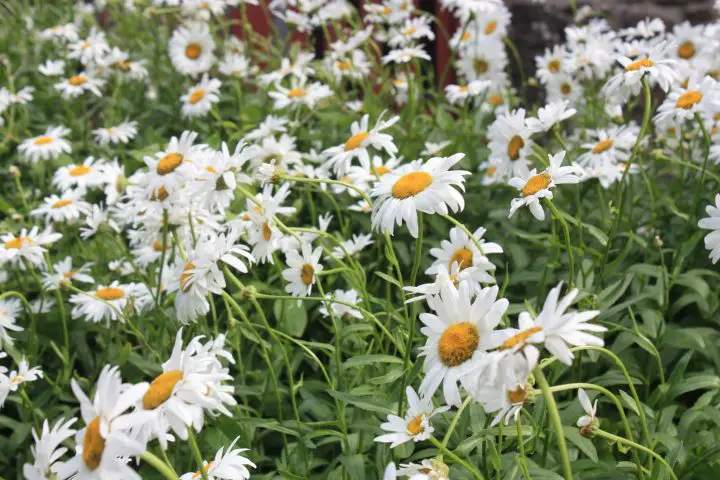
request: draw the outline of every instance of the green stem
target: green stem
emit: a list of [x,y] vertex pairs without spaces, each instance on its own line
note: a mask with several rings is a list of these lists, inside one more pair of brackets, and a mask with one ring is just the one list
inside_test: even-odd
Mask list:
[[[168,480],[178,480],[179,477],[172,470],[168,465],[159,458],[153,454],[148,451],[142,452],[141,458],[146,462],[151,465]],[[204,471],[201,465],[201,471],[204,472]],[[205,473],[204,475],[205,479],[207,476]]]
[[542,372],[541,368],[537,367],[534,371],[535,378],[540,386],[545,400],[553,427],[555,431],[557,444],[562,464],[564,480],[573,480],[572,470],[570,462],[562,424],[556,403],[547,380]]
[[442,445],[446,447],[456,426],[465,408],[470,404],[472,400],[472,396],[468,395],[467,397],[461,405],[450,424],[446,433],[442,441]]
[[430,435],[429,439],[433,445],[441,451],[443,455],[446,455],[452,459],[456,463],[461,465],[474,476],[477,480],[484,480],[484,478],[480,472],[474,467],[450,450],[434,437]]
[[704,159],[701,174],[696,190],[696,198],[694,203],[693,218],[697,220],[698,211],[701,199],[702,199],[702,194],[709,156],[710,149],[712,142],[702,118],[699,113],[695,113],[695,118],[700,127],[703,135],[704,147]]
[[574,256],[572,252],[572,247],[570,238],[569,229],[567,222],[552,201],[546,198],[545,201],[551,211],[553,216],[560,222],[563,231],[569,263],[569,285],[570,289],[574,288]]
[[346,182],[336,180],[317,178],[295,177],[296,176],[280,175],[280,179],[294,182],[307,183],[321,184],[323,183],[327,184],[340,185],[353,190],[362,196],[363,199],[367,202],[370,207],[372,207],[372,203],[370,199],[364,191],[356,186]]
[[644,446],[624,438],[599,429],[594,432],[598,436],[599,436],[618,443],[621,443],[644,452],[657,459],[666,467],[671,477],[675,480],[677,480],[677,477],[672,468],[663,457],[652,450]]
[[204,467],[203,463],[203,459],[196,440],[192,425],[188,429],[188,437],[192,453],[198,466],[200,472],[202,476],[203,480],[208,480],[208,476],[207,472]]

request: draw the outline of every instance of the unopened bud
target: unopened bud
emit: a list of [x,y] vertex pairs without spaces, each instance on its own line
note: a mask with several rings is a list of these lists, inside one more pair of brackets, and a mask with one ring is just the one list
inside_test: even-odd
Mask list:
[[8,170],[9,170],[10,175],[13,177],[19,178],[21,175],[21,173],[18,167],[14,165],[11,165]]
[[240,295],[242,299],[250,299],[255,297],[257,293],[257,289],[253,286],[245,286],[247,287],[243,287],[240,291]]

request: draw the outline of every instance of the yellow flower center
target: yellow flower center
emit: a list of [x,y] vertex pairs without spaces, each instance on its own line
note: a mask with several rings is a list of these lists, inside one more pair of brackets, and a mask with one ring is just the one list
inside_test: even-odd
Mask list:
[[348,139],[345,144],[344,149],[346,151],[353,150],[360,147],[363,142],[370,136],[370,132],[360,132],[355,134]]
[[164,156],[158,163],[156,168],[156,172],[160,175],[166,175],[171,173],[174,171],[183,163],[184,157],[181,153],[169,153]]
[[314,269],[312,265],[308,264],[304,264],[301,269],[301,279],[304,284],[308,286],[312,284],[314,276]]
[[66,206],[72,204],[73,201],[70,199],[62,199],[58,201],[57,201],[52,204],[52,208],[55,209],[61,208]]
[[501,350],[508,350],[526,342],[528,338],[529,338],[536,333],[541,331],[543,327],[535,326],[528,329],[521,331],[513,336],[507,339],[499,348]]
[[465,42],[469,41],[472,37],[472,35],[470,32],[466,31],[462,34],[461,39],[461,40]]
[[10,378],[11,382],[13,385],[17,385],[25,381],[25,377],[22,375],[16,375]]
[[426,189],[432,184],[433,178],[429,173],[420,171],[421,172],[411,172],[404,175],[395,182],[391,190],[392,196],[398,199],[404,199],[416,196],[417,195]]
[[417,29],[416,28],[411,26],[411,27],[408,28],[403,32],[405,36],[410,36],[415,33],[416,33]]
[[493,166],[489,167],[486,173],[487,173],[487,175],[491,177],[494,176],[497,171],[497,167]]
[[473,64],[474,69],[477,74],[482,74],[486,73],[489,69],[489,65],[488,62],[483,59],[476,59]]
[[561,65],[561,64],[560,60],[554,59],[549,61],[547,65],[548,71],[552,73],[556,73],[560,71]]
[[386,16],[391,14],[393,10],[391,6],[385,6],[383,9],[382,13]]
[[183,293],[187,293],[190,290],[191,286],[188,281],[192,278],[192,272],[189,272],[197,267],[193,262],[187,262],[184,267],[180,277],[180,287]]
[[488,101],[491,105],[496,106],[502,105],[504,103],[504,99],[502,95],[495,93],[496,94],[492,94],[488,97]]
[[497,21],[492,20],[488,23],[484,31],[485,35],[490,35],[496,30],[498,25]]
[[125,71],[129,69],[131,64],[127,61],[126,60],[122,60],[122,61],[115,62],[114,66],[122,70],[126,70]]
[[340,70],[345,71],[352,69],[353,63],[349,60],[344,60],[336,63],[336,67]]
[[169,370],[157,376],[151,383],[147,391],[143,397],[143,408],[147,410],[152,410],[163,404],[170,398],[177,383],[183,379],[183,372],[179,370]]
[[152,195],[150,199],[154,201],[158,200],[163,201],[168,198],[169,194],[169,192],[163,187],[161,187],[155,191]]
[[452,256],[449,262],[449,267],[452,267],[453,264],[458,264],[459,268],[461,271],[473,265],[473,255],[472,251],[467,248],[463,247],[455,251]]
[[550,185],[551,179],[550,175],[544,172],[543,173],[532,176],[526,183],[522,190],[522,196],[528,196],[533,195],[546,188]]
[[677,53],[679,57],[685,59],[689,59],[695,56],[696,50],[695,45],[691,41],[687,41],[683,43],[678,47]]
[[380,166],[380,167],[375,168],[375,172],[377,175],[378,176],[382,176],[388,173],[390,173],[390,168],[384,166]]
[[[161,252],[163,249],[163,245],[159,242],[158,241],[154,241],[152,245],[153,249],[156,251]],[[168,245],[167,245],[166,250],[170,250],[172,246]]]
[[649,68],[654,66],[654,62],[647,58],[643,58],[645,59],[640,59],[633,62],[625,66],[624,70],[627,72],[633,71],[637,71],[644,68]]
[[82,165],[78,166],[76,166],[70,169],[69,170],[69,174],[74,177],[84,176],[92,171],[92,169],[93,168]]
[[560,90],[563,95],[568,95],[572,92],[572,88],[570,84],[566,82],[561,85]]
[[703,96],[701,92],[696,90],[691,90],[681,95],[678,99],[676,103],[676,107],[688,110],[698,103],[702,100]]
[[515,390],[508,390],[507,395],[509,401],[513,404],[520,404],[524,403],[526,396],[526,390],[522,386],[518,386]]
[[461,85],[463,86],[459,86],[459,90],[462,92],[468,92],[469,90],[469,86],[465,85]]
[[521,149],[525,146],[525,142],[523,138],[519,135],[515,135],[509,140],[507,148],[507,153],[510,159],[510,160],[514,161],[519,159]]
[[4,243],[5,249],[18,249],[22,248],[24,244],[31,245],[33,244],[33,240],[28,237],[24,237],[20,236],[22,237],[17,237],[9,240]]
[[185,54],[187,58],[194,60],[201,56],[202,52],[202,48],[200,44],[196,43],[191,43],[186,46],[185,50]]
[[105,446],[105,441],[100,432],[100,418],[95,416],[87,426],[83,442],[83,446],[82,459],[86,466],[91,470],[95,470],[100,465]]
[[33,143],[38,146],[52,143],[54,141],[53,137],[49,136],[41,136],[37,138],[36,138]]
[[73,271],[70,271],[63,273],[63,278],[68,280],[74,277],[77,273],[78,272]]
[[95,295],[96,297],[106,301],[116,300],[124,298],[125,292],[121,288],[111,287],[107,287],[96,290]]
[[262,227],[262,234],[265,241],[270,241],[272,235],[272,231],[268,222],[265,222]]
[[[191,480],[194,480],[201,477],[202,474],[200,470],[198,470],[192,475]],[[208,473],[214,462],[210,462],[202,468],[204,470],[206,474]]]
[[454,367],[460,365],[470,359],[478,345],[480,340],[479,334],[476,326],[468,322],[463,322],[452,325],[445,330],[439,339],[438,346],[439,356],[444,365],[450,367]]
[[407,430],[410,434],[414,436],[419,434],[423,432],[424,430],[422,423],[424,419],[424,415],[420,415],[415,417],[408,423]]
[[593,154],[599,154],[604,152],[611,148],[613,145],[613,141],[609,139],[606,139],[596,144],[591,150]]
[[205,91],[203,88],[199,87],[195,89],[194,89],[190,96],[188,100],[190,104],[194,105],[195,104],[202,100],[205,96]]
[[79,86],[85,84],[88,80],[86,76],[82,75],[76,75],[69,78],[68,81],[69,84],[75,86]]
[[307,93],[305,89],[299,88],[294,88],[288,92],[288,97],[293,98],[300,98],[305,97]]

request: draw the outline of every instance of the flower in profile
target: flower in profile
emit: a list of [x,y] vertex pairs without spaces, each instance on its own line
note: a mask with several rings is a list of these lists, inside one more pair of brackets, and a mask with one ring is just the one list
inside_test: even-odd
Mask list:
[[597,429],[599,425],[599,421],[596,416],[598,399],[596,399],[593,405],[590,400],[584,389],[580,388],[578,390],[578,398],[586,414],[579,418],[576,425],[580,428],[580,433],[584,436],[592,436],[595,429]]
[[450,211],[455,212],[463,210],[465,203],[463,196],[458,190],[464,191],[464,177],[471,173],[463,170],[449,170],[465,157],[462,152],[448,157],[434,157],[425,162],[417,160],[403,168],[383,175],[371,192],[371,196],[376,198],[372,214],[372,227],[393,235],[395,226],[406,223],[412,237],[418,237],[418,223],[417,212],[432,214],[439,213],[445,215]]
[[[244,452],[248,451],[248,449],[240,448],[234,449],[235,444],[239,441],[238,436],[227,448],[221,447],[216,454],[213,460],[209,462],[203,461],[203,468],[209,480],[246,480],[250,478],[250,472],[247,467],[255,468],[257,466],[253,462],[241,455]],[[180,480],[196,480],[202,477],[202,473],[199,471],[186,473],[180,477]]]
[[275,86],[276,90],[268,93],[269,96],[275,100],[274,109],[279,110],[289,107],[294,109],[304,105],[311,109],[315,107],[318,102],[332,95],[332,91],[328,86],[318,82],[307,83],[306,78],[300,79],[293,79],[289,89],[279,84]]
[[102,321],[116,321],[124,322],[127,312],[140,312],[152,302],[152,298],[147,286],[141,283],[120,284],[117,280],[108,285],[100,285],[92,292],[73,294],[68,301],[74,305],[71,311],[72,318],[82,318],[89,322],[98,323]]
[[710,251],[710,258],[715,265],[720,258],[720,194],[715,195],[715,205],[710,205],[706,207],[707,217],[699,220],[698,225],[702,229],[712,230],[704,239],[706,249]]
[[82,95],[86,92],[89,92],[97,96],[101,96],[102,94],[100,88],[104,86],[105,82],[104,80],[95,76],[88,72],[81,72],[55,84],[55,89],[61,92],[62,96],[65,100],[76,98]]
[[87,263],[77,268],[72,268],[72,256],[66,256],[64,260],[57,262],[53,266],[54,273],[46,272],[43,273],[43,285],[46,290],[53,290],[59,288],[63,283],[77,281],[84,283],[94,283],[94,279],[88,274],[93,264],[94,263]]
[[560,166],[567,152],[561,150],[558,154],[549,156],[550,166],[541,173],[537,173],[536,169],[531,170],[525,178],[517,177],[510,180],[509,184],[520,191],[520,197],[512,199],[508,219],[522,206],[527,206],[535,218],[541,221],[545,219],[545,212],[540,202],[542,198],[553,199],[551,189],[560,184],[574,184],[580,182],[581,170],[575,166]]
[[60,126],[56,127],[48,127],[44,134],[24,140],[18,147],[18,151],[22,154],[23,158],[26,162],[34,165],[40,160],[55,160],[63,153],[70,153],[72,149],[70,142],[65,137],[70,133],[70,129]]
[[126,144],[137,135],[137,131],[138,122],[125,120],[125,121],[117,125],[110,127],[97,128],[92,131],[95,140],[99,145],[118,144]]
[[712,118],[714,114],[720,112],[720,104],[718,100],[720,96],[720,84],[715,79],[708,75],[700,79],[695,75],[688,80],[686,85],[675,86],[660,106],[654,120],[658,125],[675,125],[687,120],[692,120],[697,113],[703,118]]
[[[318,311],[325,317],[332,315],[339,318],[351,318],[362,319],[363,317],[362,313],[357,309],[341,303],[333,302],[323,302]],[[333,298],[348,304],[355,305],[359,304],[360,300],[358,292],[352,289],[346,291],[340,290],[336,290],[332,295],[326,294],[326,298]]]
[[24,357],[18,364],[18,369],[10,372],[9,376],[0,373],[0,408],[2,407],[9,393],[17,391],[22,384],[29,382],[31,382],[43,377],[43,373],[40,367],[30,367],[29,364]]
[[394,156],[398,150],[391,135],[382,132],[399,121],[400,116],[396,116],[384,122],[381,115],[374,128],[369,129],[369,115],[365,114],[358,123],[358,121],[353,122],[351,126],[351,135],[344,144],[329,148],[322,153],[327,159],[326,166],[333,169],[337,175],[344,175],[349,169],[354,158],[358,158],[370,166],[370,147],[378,151],[383,150],[388,154]]
[[65,454],[69,450],[61,445],[63,442],[77,433],[72,427],[77,418],[70,418],[67,422],[64,418],[60,418],[50,429],[47,418],[44,420],[40,434],[33,428],[33,433],[34,444],[31,448],[33,459],[33,463],[26,463],[23,467],[23,473],[26,480],[45,480],[55,478],[56,479],[65,462],[58,462]]
[[430,422],[430,418],[435,415],[447,411],[450,407],[447,406],[438,408],[433,407],[432,395],[420,398],[413,388],[409,386],[405,389],[408,402],[408,409],[404,417],[400,417],[396,415],[390,414],[386,423],[381,424],[381,428],[388,433],[379,436],[375,438],[375,442],[386,443],[390,443],[390,448],[394,448],[409,441],[419,442],[425,440],[431,436],[434,430]]
[[565,100],[558,101],[549,103],[538,110],[538,118],[529,118],[525,121],[528,127],[535,132],[548,131],[557,124],[571,117],[577,113],[577,110],[573,108],[568,108],[569,102]]
[[62,234],[55,233],[51,227],[46,227],[41,233],[36,225],[29,231],[23,228],[18,235],[11,233],[0,236],[0,264],[9,263],[14,267],[25,270],[25,261],[38,268],[44,268],[45,263],[43,256],[47,249],[46,247],[54,243],[62,237]]
[[416,58],[430,61],[432,59],[421,46],[409,46],[392,50],[386,55],[382,57],[383,64],[395,63],[398,64],[407,63]]
[[14,341],[10,335],[10,331],[15,332],[23,331],[25,329],[16,323],[23,309],[21,302],[18,298],[4,298],[0,300],[0,348],[4,345],[13,345]]
[[399,469],[397,471],[396,475],[401,476],[405,476],[412,480],[450,480],[449,473],[449,467],[439,458],[435,458],[433,459],[425,459],[419,464],[413,463],[401,464]]

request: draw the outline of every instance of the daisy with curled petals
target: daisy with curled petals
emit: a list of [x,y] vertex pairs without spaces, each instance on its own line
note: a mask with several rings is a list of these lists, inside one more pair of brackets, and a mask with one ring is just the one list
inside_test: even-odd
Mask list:
[[248,273],[247,263],[252,263],[256,260],[248,251],[248,247],[238,243],[241,231],[233,229],[226,233],[217,235],[209,233],[198,240],[194,249],[188,253],[187,259],[179,262],[176,269],[175,281],[167,288],[171,291],[176,291],[175,306],[178,319],[183,325],[210,311],[210,305],[206,297],[211,293],[219,295],[226,284],[224,275],[221,269],[224,263],[243,273]]
[[453,104],[459,104],[461,105],[466,103],[471,99],[478,96],[487,91],[492,82],[485,80],[475,80],[465,85],[449,85],[445,87],[445,92],[449,102]]
[[102,172],[102,161],[98,161],[93,157],[87,157],[82,164],[72,164],[58,168],[53,175],[52,183],[62,191],[66,191],[72,188],[78,187],[81,189],[100,186],[104,183]]
[[224,141],[220,150],[207,157],[199,173],[194,179],[200,203],[205,207],[213,211],[218,210],[222,215],[235,197],[235,190],[238,183],[248,184],[252,182],[250,177],[242,173],[243,168],[250,158],[250,151],[244,142],[239,142],[232,154]]
[[70,129],[60,126],[56,127],[49,127],[43,135],[24,140],[18,147],[18,151],[22,154],[26,163],[36,164],[40,159],[45,160],[52,160],[56,159],[63,153],[70,153],[72,150],[71,144],[64,137],[70,133]]
[[119,233],[121,229],[108,210],[104,209],[102,205],[93,204],[90,210],[86,212],[85,224],[80,227],[80,236],[85,240],[95,235],[101,227],[105,226],[117,233]]
[[92,132],[96,143],[100,145],[117,144],[126,144],[136,136],[138,131],[137,128],[139,122],[126,120],[123,122],[114,126],[95,129]]
[[460,272],[468,268],[475,267],[471,276],[476,282],[494,284],[495,280],[492,274],[496,268],[494,264],[490,262],[486,255],[503,253],[502,246],[492,242],[485,242],[483,237],[487,230],[480,226],[472,235],[483,250],[480,250],[474,241],[461,229],[453,226],[449,233],[449,240],[442,240],[440,247],[430,248],[430,255],[436,258],[433,263],[426,271],[428,275],[437,274],[440,267],[444,267],[450,272],[455,264]]
[[580,182],[581,169],[576,166],[560,166],[566,154],[565,150],[549,156],[550,166],[539,174],[536,169],[531,170],[525,178],[517,177],[510,179],[509,184],[520,191],[520,197],[511,200],[510,212],[508,218],[512,217],[517,210],[523,206],[527,206],[535,218],[541,221],[545,219],[545,212],[540,202],[542,198],[553,199],[551,189],[560,184],[575,184]]
[[703,229],[712,230],[712,232],[705,236],[704,240],[706,249],[710,251],[710,258],[715,265],[720,259],[720,194],[717,194],[715,198],[715,205],[710,205],[706,207],[706,211],[709,216],[698,221],[698,226]]
[[86,426],[76,434],[76,455],[59,468],[58,478],[68,478],[75,474],[74,478],[86,480],[141,480],[140,476],[128,465],[128,460],[143,453],[146,446],[128,434],[130,429],[147,422],[154,417],[152,413],[128,410],[139,401],[148,389],[148,383],[130,384],[123,384],[117,367],[106,366],[102,370],[97,382],[95,394],[92,402],[84,393],[75,379],[71,379],[71,387],[80,404],[80,411]]
[[700,81],[697,76],[691,76],[686,85],[679,85],[674,88],[658,108],[654,121],[659,125],[677,124],[687,120],[692,120],[696,114],[700,114],[702,118],[712,118],[713,114],[720,112],[720,83],[710,76],[706,76]]
[[388,415],[388,421],[380,426],[384,431],[389,432],[374,438],[375,441],[381,443],[390,443],[390,448],[394,448],[409,441],[419,442],[428,439],[432,434],[435,431],[430,422],[431,417],[449,410],[449,406],[442,407],[435,409],[433,405],[432,395],[421,398],[411,386],[406,387],[406,394],[408,402],[408,409],[404,417],[400,417],[392,414]]
[[618,91],[625,89],[632,95],[637,95],[641,89],[640,81],[646,73],[652,85],[657,83],[666,93],[671,86],[679,81],[679,76],[676,70],[677,62],[669,57],[669,51],[673,45],[667,42],[660,42],[651,48],[644,58],[633,59],[623,56],[618,59],[624,70],[610,78],[603,88],[606,95],[612,96]]
[[[236,437],[228,448],[221,448],[216,454],[213,460],[209,462],[203,461],[203,468],[209,480],[248,480],[250,477],[250,472],[247,467],[256,468],[254,463],[240,454],[249,450],[241,448],[233,449],[240,437]],[[196,480],[202,476],[201,472],[199,471],[186,473],[180,477],[180,480]]]
[[333,250],[333,254],[339,259],[344,259],[346,253],[351,256],[361,251],[374,242],[371,234],[353,234],[352,238],[341,242],[342,248],[338,246]]
[[37,208],[31,211],[31,216],[43,217],[47,224],[48,222],[75,224],[80,218],[81,214],[88,214],[91,205],[82,199],[83,192],[79,190],[71,190],[60,196],[53,194],[43,199],[43,203]]
[[383,150],[388,154],[394,157],[398,150],[391,135],[381,132],[399,122],[400,116],[395,116],[385,122],[380,115],[374,128],[369,129],[369,115],[365,114],[359,122],[355,121],[351,126],[351,135],[345,143],[325,150],[323,154],[327,159],[326,166],[333,169],[336,174],[343,175],[348,171],[354,158],[358,158],[371,165],[369,149],[371,147],[376,150]]
[[117,320],[121,322],[125,321],[124,315],[128,309],[138,312],[148,305],[148,300],[152,301],[147,285],[136,283],[124,284],[114,281],[108,286],[100,285],[92,292],[73,294],[68,301],[74,305],[71,311],[72,318],[82,318],[89,322],[98,323],[104,320],[108,322]]
[[390,37],[387,43],[392,48],[402,47],[410,45],[423,39],[434,40],[435,38],[430,22],[427,17],[413,17],[405,20],[404,24],[392,29],[390,33]]
[[53,77],[62,76],[64,73],[65,61],[61,60],[47,60],[46,62],[38,66],[38,71],[45,76],[49,77]]
[[[351,318],[362,319],[363,317],[362,313],[358,310],[349,306],[334,302],[323,302],[318,311],[325,317],[329,317],[331,314],[338,318]],[[340,290],[336,290],[332,295],[332,298],[354,305],[361,303],[357,291],[351,289],[346,291]],[[326,294],[326,298],[331,298],[330,294]]]
[[73,418],[66,420],[61,418],[50,428],[48,420],[44,420],[40,434],[34,429],[32,431],[34,442],[31,452],[33,457],[33,463],[26,463],[23,467],[23,473],[26,480],[46,480],[49,478],[57,478],[58,472],[62,468],[63,462],[58,462],[65,454],[69,450],[61,445],[63,442],[77,433],[72,427],[77,419]]
[[425,300],[430,304],[435,301],[438,295],[446,288],[451,285],[458,289],[463,283],[469,288],[470,294],[474,296],[482,289],[482,284],[473,278],[476,268],[474,267],[460,268],[457,263],[453,263],[451,267],[442,264],[437,266],[434,270],[434,281],[430,283],[413,286],[402,287],[404,290],[417,296],[409,298],[405,303],[410,303],[418,301]]
[[72,268],[72,257],[68,256],[63,260],[52,265],[54,273],[46,272],[43,273],[43,285],[46,290],[53,290],[59,288],[63,283],[68,282],[77,281],[90,284],[94,283],[94,279],[88,274],[93,264],[94,263],[87,263],[76,269]]
[[495,426],[502,421],[507,426],[513,418],[516,421],[532,389],[528,384],[528,379],[530,372],[530,366],[524,357],[518,354],[507,356],[499,366],[497,373],[491,376],[491,383],[485,383],[485,374],[472,375],[473,381],[468,389],[473,398],[482,405],[485,411],[489,413],[497,412],[490,426]]
[[290,215],[296,212],[295,207],[286,207],[282,204],[290,193],[289,184],[285,183],[273,194],[273,185],[266,185],[262,193],[258,194],[254,202],[249,199],[246,200],[247,212],[239,217],[245,224],[248,236],[248,241],[252,247],[252,254],[256,260],[261,263],[267,262],[273,263],[273,252],[280,248],[284,236],[276,224],[275,215]]
[[409,46],[407,47],[399,48],[391,50],[388,54],[382,57],[382,62],[384,65],[391,63],[399,64],[408,63],[414,59],[432,60],[422,46]]
[[93,26],[90,33],[85,39],[79,39],[68,45],[68,58],[73,59],[77,59],[85,66],[97,64],[101,64],[104,57],[110,50],[110,46],[107,42],[105,32]]
[[224,383],[233,379],[218,357],[224,357],[228,352],[215,348],[217,340],[211,340],[204,345],[200,341],[203,337],[194,337],[183,349],[182,329],[177,333],[171,356],[162,366],[162,373],[153,379],[146,391],[136,400],[137,410],[154,413],[148,422],[135,428],[133,434],[144,443],[157,437],[163,450],[167,450],[167,444],[173,431],[181,440],[188,440],[188,427],[198,432],[202,430],[206,412],[215,415],[219,413],[232,416],[226,405],[234,406],[236,403],[231,394],[233,387]]
[[186,75],[198,75],[209,71],[215,60],[213,52],[215,45],[208,25],[204,23],[194,23],[187,26],[181,26],[174,31],[169,43],[169,53],[172,64],[179,73]]
[[220,80],[209,78],[205,73],[199,83],[189,89],[187,93],[179,98],[183,102],[182,109],[182,116],[190,118],[206,115],[211,109],[215,103],[219,102],[219,96],[221,83]]
[[501,159],[506,166],[505,170],[515,175],[522,175],[528,172],[529,155],[532,151],[530,137],[534,131],[526,123],[526,111],[521,108],[503,115],[499,115],[489,128],[488,133],[491,157]]
[[89,92],[97,96],[103,95],[100,89],[104,86],[105,82],[103,79],[94,76],[87,72],[83,72],[72,76],[54,85],[55,89],[61,92],[63,98],[67,100],[79,97],[86,92]]
[[450,211],[457,212],[464,208],[464,199],[458,189],[464,191],[464,177],[471,172],[459,170],[449,170],[465,156],[462,152],[448,157],[433,157],[424,163],[419,159],[403,168],[382,176],[370,194],[376,198],[372,216],[372,228],[381,230],[393,236],[395,225],[406,223],[412,236],[417,238],[418,232],[417,211],[429,214],[439,213],[445,215]]
[[487,364],[487,350],[497,343],[494,330],[502,318],[510,303],[505,299],[496,299],[499,289],[495,286],[482,289],[472,301],[469,287],[464,283],[457,289],[450,285],[442,291],[437,299],[429,305],[436,313],[422,313],[419,318],[425,326],[420,330],[427,338],[426,346],[420,347],[425,358],[423,368],[425,376],[419,389],[420,396],[431,397],[442,383],[445,403],[455,406],[461,403],[458,381],[462,381],[466,374],[472,371],[482,371]]
[[591,436],[593,432],[599,425],[599,420],[596,415],[597,411],[597,405],[598,401],[596,397],[594,404],[591,402],[586,392],[582,388],[578,388],[578,398],[586,414],[581,417],[577,420],[577,425],[580,429],[580,433],[585,436]]
[[4,345],[13,345],[14,341],[9,332],[16,332],[23,331],[23,328],[15,323],[23,310],[21,302],[18,298],[6,298],[4,299],[0,299],[0,348]]
[[552,102],[538,110],[538,118],[529,118],[525,121],[528,127],[535,132],[548,131],[554,126],[576,114],[577,110],[573,108],[568,108],[569,102],[565,100]]
[[298,297],[306,296],[310,295],[313,286],[316,281],[316,275],[323,270],[323,266],[319,262],[322,255],[322,247],[317,247],[314,251],[309,243],[303,243],[301,246],[301,253],[296,250],[290,250],[286,252],[286,262],[289,268],[285,269],[282,273],[283,277],[288,283],[285,288],[286,292]]
[[550,291],[542,309],[535,319],[527,312],[522,312],[518,317],[519,329],[505,329],[498,332],[496,339],[502,340],[498,347],[499,351],[511,353],[522,351],[527,359],[531,370],[535,367],[539,354],[535,345],[542,345],[562,362],[571,366],[574,355],[568,346],[604,346],[602,339],[588,332],[603,332],[608,331],[605,327],[588,322],[599,315],[600,311],[566,311],[573,302],[579,293],[579,289],[573,289],[560,300],[560,292],[563,286],[561,282]]
[[43,254],[48,251],[46,247],[62,238],[62,234],[55,233],[51,227],[47,227],[41,233],[36,225],[29,231],[23,228],[17,236],[11,233],[0,236],[0,265],[8,262],[15,268],[25,269],[25,260],[35,267],[44,268],[44,261]]
[[8,395],[12,392],[16,392],[20,387],[24,383],[35,381],[43,377],[43,373],[40,367],[30,367],[29,364],[24,357],[18,364],[18,370],[12,370],[8,376],[4,378],[2,374],[0,374],[0,408],[3,405]]
[[289,89],[279,84],[275,85],[276,90],[268,93],[269,96],[274,99],[274,109],[278,110],[286,108],[296,109],[303,105],[307,106],[308,108],[313,109],[318,102],[332,95],[332,91],[328,86],[318,82],[307,83],[305,78],[298,79],[292,79],[291,86]]

